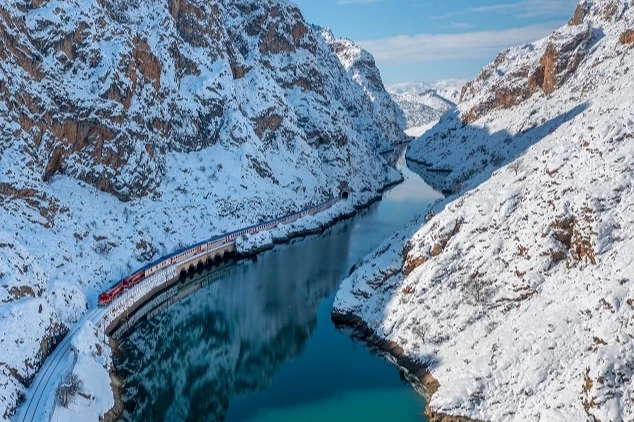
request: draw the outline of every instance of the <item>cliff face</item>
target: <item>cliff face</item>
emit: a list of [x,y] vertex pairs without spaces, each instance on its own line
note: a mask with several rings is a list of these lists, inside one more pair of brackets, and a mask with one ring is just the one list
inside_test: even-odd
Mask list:
[[[373,123],[381,129],[380,135],[375,142],[385,137],[393,144],[409,140],[397,123],[400,117],[398,106],[394,102],[384,87],[380,73],[375,64],[374,58],[369,52],[365,51],[348,39],[338,39],[328,30],[321,29],[321,35],[340,60],[350,78],[360,86],[371,101],[361,105],[364,110],[364,115],[372,116]],[[363,126],[367,122],[358,122]]]
[[[372,152],[402,139],[391,102],[377,99],[387,97],[379,83],[368,86],[359,83],[336,55],[359,49],[347,41],[335,51],[336,38],[306,23],[297,7],[285,1],[121,0],[6,0],[0,6],[0,317],[0,332],[13,334],[0,348],[0,420],[11,415],[20,395],[59,335],[93,303],[100,289],[145,263],[181,247],[234,228],[253,224],[337,195],[343,186],[353,191],[353,204],[361,204],[399,176]],[[358,74],[381,80],[371,59],[366,59]]]
[[[568,112],[588,98],[594,98],[598,92],[616,85],[607,75],[623,78],[630,71],[626,63],[631,51],[630,45],[626,42],[632,26],[632,8],[627,1],[613,0],[581,1],[569,23],[542,40],[509,49],[503,52],[490,64],[486,66],[478,77],[463,87],[460,104],[456,112],[444,116],[440,124],[409,148],[408,157],[433,167],[453,171],[441,181],[432,183],[439,189],[451,192],[458,190],[463,182],[486,169],[494,162],[498,165],[524,151],[544,131],[553,131],[559,117],[565,120],[559,98],[567,97]],[[505,110],[522,110],[522,118],[505,118]],[[480,136],[485,125],[491,136],[487,138]]]
[[[628,2],[617,0],[600,2],[583,1],[578,5],[573,17],[566,26],[561,28],[548,37],[534,43],[512,48],[501,53],[492,63],[485,67],[477,78],[464,86],[461,93],[460,102],[468,104],[463,107],[461,117],[464,122],[471,123],[486,115],[496,109],[505,109],[521,103],[537,93],[548,96],[576,75],[581,63],[593,52],[592,47],[606,36],[616,35],[612,31],[618,33],[621,44],[627,44],[631,24],[628,20],[628,11],[631,6]],[[608,33],[603,32],[604,28],[608,28]]]
[[[373,107],[373,99],[352,83],[319,32],[306,24],[297,8],[282,2],[169,0],[161,3],[87,0],[28,2],[14,0],[3,4],[0,15],[0,63],[2,100],[3,136],[14,144],[21,144],[29,162],[30,177],[46,180],[59,173],[77,178],[125,200],[154,192],[166,172],[165,154],[170,151],[193,152],[218,144],[235,149],[247,144],[287,147],[299,141],[311,145],[343,147],[349,142],[375,146],[398,139],[398,129],[390,120],[390,102]],[[363,71],[378,81],[366,93],[383,91],[377,71],[371,59]],[[387,115],[377,125],[364,121],[368,116]],[[347,41],[340,54],[357,47]],[[329,34],[328,43],[338,42]]]
[[409,148],[408,157],[419,161],[421,174],[432,184],[450,195],[423,219],[391,237],[359,266],[343,283],[335,302],[337,316],[362,318],[377,336],[397,343],[408,357],[425,363],[440,385],[431,397],[429,413],[439,420],[465,417],[474,420],[503,421],[550,420],[600,421],[634,420],[632,381],[634,374],[634,333],[630,322],[634,313],[633,217],[634,110],[634,51],[626,39],[634,23],[632,1],[599,0],[581,2],[571,22],[546,39],[505,51],[463,90],[463,102]]

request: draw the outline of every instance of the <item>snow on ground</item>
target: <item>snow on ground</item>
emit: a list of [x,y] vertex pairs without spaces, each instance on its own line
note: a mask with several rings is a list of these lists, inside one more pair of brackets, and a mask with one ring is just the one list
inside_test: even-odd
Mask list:
[[432,122],[424,125],[411,127],[405,130],[405,133],[409,136],[414,138],[418,138],[431,129],[439,122],[435,121],[434,121]]
[[387,90],[395,103],[399,106],[401,113],[399,117],[401,127],[408,136],[417,138],[433,127],[439,120],[441,116],[449,110],[454,108],[459,101],[461,88],[467,82],[462,80],[445,80],[432,83],[417,82],[396,84],[385,86]]
[[[3,217],[3,229],[0,234],[4,239],[2,265],[16,265],[20,268],[6,273],[12,277],[2,291],[9,292],[13,286],[32,286],[33,292],[27,289],[24,298],[0,306],[0,341],[4,349],[0,365],[5,376],[0,384],[3,405],[9,408],[23,388],[15,379],[14,368],[31,376],[36,372],[32,359],[41,359],[47,346],[46,337],[66,329],[55,321],[59,319],[68,327],[81,316],[87,308],[96,306],[96,297],[104,286],[104,279],[113,282],[145,264],[145,259],[156,259],[175,250],[213,236],[281,216],[324,201],[326,197],[314,196],[327,182],[306,177],[300,185],[296,169],[278,164],[278,168],[286,168],[288,172],[279,178],[286,186],[281,187],[271,182],[243,178],[238,168],[225,165],[227,157],[219,151],[196,153],[170,155],[166,181],[155,197],[127,203],[120,202],[112,196],[64,176],[55,177],[46,187],[49,197],[66,198],[65,208],[56,215],[55,227],[51,229],[36,225],[25,225],[21,210],[16,208]],[[351,195],[350,202],[339,204],[325,212],[276,229],[275,234],[280,237],[325,223],[336,216],[349,213],[355,205],[360,205],[377,195],[376,190]],[[83,378],[100,371],[87,357],[78,361],[77,371]],[[31,284],[32,278],[10,282],[22,274],[48,279],[48,287],[36,292],[38,284]],[[383,168],[369,172],[385,171],[385,178],[377,186],[398,180],[401,176],[396,170]],[[82,406],[90,404],[88,412],[103,411],[103,402],[78,401]],[[209,191],[208,184],[213,181],[215,186],[225,186],[223,190]],[[262,234],[261,242],[269,242],[271,234]],[[100,376],[104,381],[108,374],[102,367]],[[286,187],[298,183],[295,190]],[[33,351],[40,351],[31,359]]]
[[409,82],[387,85],[386,90],[391,94],[411,94],[415,95],[419,94],[423,94],[432,90],[436,92],[440,96],[456,104],[459,102],[461,90],[467,80],[463,79],[446,79],[433,82]]
[[111,352],[109,346],[103,342],[103,332],[88,322],[80,330],[74,337],[72,341],[72,347],[75,360],[74,365],[71,370],[80,377],[82,384],[79,394],[70,400],[69,407],[57,406],[51,418],[51,422],[65,422],[74,420],[81,421],[96,421],[114,406],[113,394],[110,388],[110,378],[108,370],[111,364],[110,356]]
[[[343,284],[335,300],[335,310],[360,315],[377,334],[401,345],[407,354],[427,363],[441,387],[430,399],[433,412],[494,421],[634,421],[634,244],[634,117],[634,82],[630,73],[634,62],[633,48],[619,43],[619,35],[634,22],[633,10],[616,1],[619,20],[607,20],[608,1],[596,1],[598,18],[592,18],[597,37],[575,75],[548,97],[540,92],[511,109],[491,111],[473,124],[463,125],[455,113],[445,116],[433,131],[414,143],[407,156],[453,172],[447,177],[458,193],[437,206],[428,222],[420,221],[395,235],[364,260]],[[472,103],[458,110],[467,111]]]
[[[401,176],[374,152],[406,138],[394,121],[395,108],[384,90],[371,56],[348,41],[342,43],[353,51],[346,68],[330,46],[340,41],[306,24],[295,6],[283,1],[184,2],[179,8],[158,7],[149,0],[128,7],[127,2],[53,1],[25,9],[19,0],[7,1],[0,17],[0,54],[10,57],[0,62],[0,91],[0,133],[8,140],[0,145],[0,422],[10,418],[21,395],[57,337],[95,305],[98,293],[147,263],[186,246],[223,233],[279,217],[338,196],[342,188],[353,191],[352,202],[358,206]],[[39,54],[35,68],[19,52]],[[73,43],[82,44],[81,55],[67,48]],[[93,186],[118,194],[126,203]]]

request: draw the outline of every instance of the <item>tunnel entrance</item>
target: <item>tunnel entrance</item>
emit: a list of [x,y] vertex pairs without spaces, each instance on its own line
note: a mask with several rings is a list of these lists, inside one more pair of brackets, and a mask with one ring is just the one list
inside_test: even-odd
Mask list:
[[350,192],[348,191],[342,191],[340,195],[340,199],[346,200],[349,199],[350,195]]

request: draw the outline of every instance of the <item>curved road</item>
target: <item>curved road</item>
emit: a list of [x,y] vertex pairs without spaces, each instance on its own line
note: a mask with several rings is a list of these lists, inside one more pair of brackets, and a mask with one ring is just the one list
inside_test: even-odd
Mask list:
[[54,407],[54,396],[53,392],[62,376],[67,372],[71,355],[71,342],[74,336],[85,323],[86,321],[90,321],[97,326],[100,319],[104,312],[103,308],[96,308],[89,311],[77,322],[72,326],[69,332],[60,343],[49,357],[46,359],[26,393],[26,400],[19,408],[14,420],[21,422],[38,422],[50,419],[52,411]]

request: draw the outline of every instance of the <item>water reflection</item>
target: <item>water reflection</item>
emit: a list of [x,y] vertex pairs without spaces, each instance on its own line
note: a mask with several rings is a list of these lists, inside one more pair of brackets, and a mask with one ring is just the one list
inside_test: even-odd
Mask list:
[[397,168],[401,167],[404,163],[405,152],[407,149],[408,144],[398,145],[394,146],[394,150],[383,154],[383,156],[391,166]]
[[[415,217],[425,214],[432,203],[441,196],[432,190],[414,173],[402,167],[405,182],[387,193],[385,199],[351,220],[337,224],[321,236],[304,239],[260,255],[258,261],[239,264],[221,278],[168,307],[135,329],[123,342],[117,363],[124,382],[125,420],[132,421],[268,421],[353,420],[377,421],[381,420],[422,421],[423,399],[402,382],[395,368],[335,329],[329,317],[338,285],[353,264],[376,248],[382,241]],[[396,161],[399,166],[405,165],[402,150]]]
[[125,380],[126,420],[225,420],[230,396],[248,391],[265,389],[269,380],[283,362],[298,355],[316,327],[318,302],[333,292],[338,285],[340,273],[331,265],[347,255],[350,232],[345,225],[310,242],[302,241],[261,256],[257,263],[234,266],[230,274],[166,309],[130,334],[122,344],[122,358],[119,367]]

